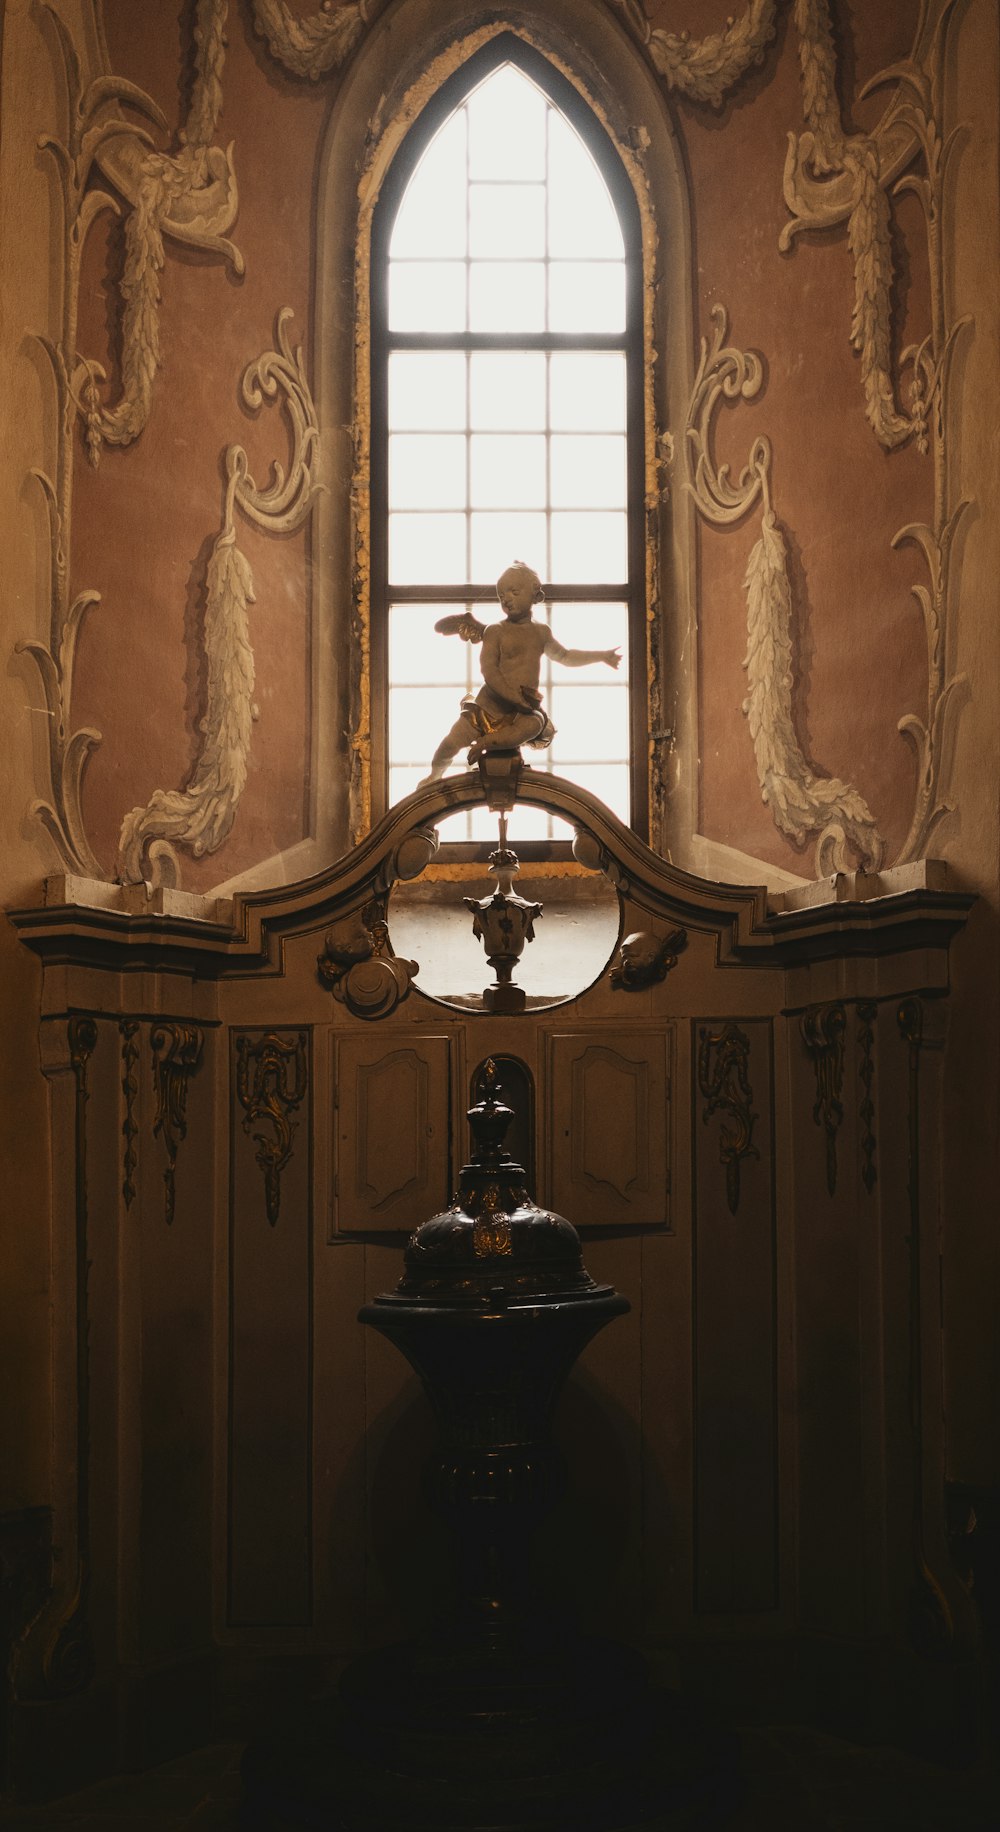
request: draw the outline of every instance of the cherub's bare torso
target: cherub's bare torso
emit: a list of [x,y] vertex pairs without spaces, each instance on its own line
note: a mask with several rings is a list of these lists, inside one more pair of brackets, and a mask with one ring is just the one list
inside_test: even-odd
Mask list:
[[619,650],[595,651],[568,649],[557,641],[546,624],[533,620],[532,607],[544,594],[536,572],[518,562],[502,575],[497,587],[505,621],[484,627],[468,614],[443,619],[436,627],[446,634],[461,634],[465,640],[480,642],[483,684],[474,699],[464,700],[460,717],[436,749],[427,781],[439,777],[460,748],[468,744],[470,762],[484,750],[499,747],[517,748],[524,744],[545,748],[556,734],[543,706],[539,685],[543,655],[572,668],[599,661],[617,670],[621,659]]

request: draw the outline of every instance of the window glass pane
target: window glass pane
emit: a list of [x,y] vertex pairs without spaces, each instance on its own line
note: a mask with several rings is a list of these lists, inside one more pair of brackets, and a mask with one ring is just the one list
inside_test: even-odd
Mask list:
[[[435,630],[434,624],[443,617],[461,613],[464,607],[452,604],[408,604],[392,607],[389,614],[389,684],[423,684],[446,685],[452,688],[458,701],[470,687],[479,687],[478,647],[464,642],[458,636],[446,636]],[[482,606],[474,613],[483,621]],[[441,731],[434,739],[434,744],[444,735]]]
[[414,790],[427,772],[426,768],[415,766],[402,767],[393,765],[389,771],[388,805],[393,806]]
[[[628,614],[626,605],[609,603],[558,603],[547,606],[547,616],[552,633],[566,648],[602,650],[618,647],[621,651],[621,661],[617,671],[606,672],[600,663],[592,666],[601,670],[600,678],[621,684],[628,678]],[[591,678],[590,664],[580,678],[587,681]],[[553,670],[554,676],[561,666],[555,663]]]
[[393,434],[389,441],[389,509],[434,508],[464,508],[466,504],[466,440],[463,434]]
[[618,333],[625,329],[625,264],[610,262],[581,262],[559,261],[549,265],[549,328],[559,332],[590,331]]
[[389,328],[395,331],[449,331],[464,330],[466,325],[466,268],[462,262],[391,261],[389,265],[388,292]]
[[456,584],[466,580],[466,517],[461,513],[394,513],[389,516],[389,578],[395,584]]
[[506,507],[544,508],[546,500],[546,442],[543,435],[536,434],[485,434],[473,436],[471,442],[471,501],[474,508]]
[[542,430],[546,422],[545,379],[546,358],[543,354],[513,352],[509,353],[474,353],[470,359],[470,421],[473,429]]
[[546,559],[546,518],[543,513],[523,512],[474,512],[471,517],[471,578],[478,583],[492,582],[516,560],[522,560],[545,578],[547,572]]
[[558,511],[551,515],[551,534],[552,550],[549,576],[553,582],[612,582],[627,579],[627,539],[625,513],[569,512]]
[[550,416],[553,429],[566,430],[624,431],[626,423],[626,366],[624,356],[611,353],[595,354],[556,352],[550,357]]
[[554,257],[578,257],[624,259],[624,247],[620,225],[604,179],[576,131],[555,108],[549,109],[549,254]]
[[[516,558],[535,568],[544,580],[602,584],[627,578],[626,361],[610,351],[391,351],[388,376],[389,579],[403,586],[490,585]],[[578,133],[519,70],[506,65],[488,77],[435,136],[412,177],[392,228],[388,269],[390,331],[483,332],[624,332],[626,274],[622,234],[605,181]],[[523,750],[526,765],[578,781],[629,818],[628,606],[586,602],[538,606],[535,613],[567,648],[623,652],[619,671],[597,661],[572,671],[545,657],[540,682],[558,734],[550,750]],[[459,716],[461,699],[481,686],[480,648],[435,632],[434,623],[463,606],[397,604],[388,610],[388,726],[391,801],[409,793],[427,772],[434,749]],[[511,840],[571,838],[567,823],[521,805],[511,814]],[[441,823],[442,837],[497,841],[496,816],[481,808]],[[501,621],[492,602],[469,607],[481,622]],[[449,773],[467,769],[464,746]]]
[[567,765],[564,773],[567,778],[603,801],[627,825],[630,815],[629,774],[628,764],[624,761],[619,763],[577,764]]
[[539,331],[545,328],[545,265],[541,262],[476,261],[470,264],[469,328],[475,332],[497,331]]
[[389,696],[389,729],[390,755],[394,765],[421,765],[421,774],[427,775],[433,751],[460,715],[463,692],[447,686],[438,688],[424,685],[412,687],[398,686],[391,689]]
[[626,462],[625,439],[621,435],[553,436],[551,443],[551,500],[554,507],[624,508],[626,504]]
[[506,64],[490,75],[468,98],[470,174],[475,179],[506,178],[543,179],[545,175],[545,119],[547,103],[541,92],[516,68]]
[[391,430],[464,428],[466,421],[466,359],[463,354],[446,352],[396,352],[389,356],[388,421]]
[[[522,804],[516,804],[508,820],[508,839],[511,843],[544,840],[551,836],[552,820],[545,810]],[[496,841],[498,837],[497,816],[485,810],[472,813],[472,838]],[[573,840],[573,831],[569,824],[555,818],[555,824],[562,830],[558,836]],[[537,768],[544,753],[524,751],[525,762]],[[514,890],[518,888],[515,879]]]
[[473,257],[529,259],[545,257],[545,188],[540,185],[472,184],[469,197],[470,253]]
[[[556,769],[563,759],[580,761],[608,759],[618,761],[625,759],[629,751],[628,696],[625,686],[564,685],[565,676],[561,675],[559,685],[553,687],[548,697],[548,709],[557,732],[551,750]],[[617,677],[602,668],[609,681],[617,682]]]
[[391,234],[390,258],[461,256],[466,255],[466,112],[463,108],[449,118],[425,151],[402,198]]

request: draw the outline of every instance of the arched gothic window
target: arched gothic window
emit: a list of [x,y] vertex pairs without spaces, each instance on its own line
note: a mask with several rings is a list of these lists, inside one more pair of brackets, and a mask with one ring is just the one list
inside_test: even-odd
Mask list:
[[[480,680],[477,648],[433,629],[440,616],[467,608],[483,622],[500,618],[494,581],[515,558],[535,567],[545,583],[547,603],[536,611],[566,650],[622,649],[619,671],[597,662],[571,669],[544,659],[541,686],[557,734],[549,750],[528,752],[530,761],[586,786],[640,831],[646,830],[646,683],[641,234],[633,189],[607,132],[576,90],[542,56],[511,34],[502,34],[474,56],[442,86],[408,133],[382,186],[372,225],[371,526],[371,729],[387,734],[384,756],[373,756],[373,811],[400,800],[426,772],[431,752]],[[512,838],[552,839],[548,816],[522,808],[512,822]],[[461,816],[451,839],[490,837],[493,817]]]

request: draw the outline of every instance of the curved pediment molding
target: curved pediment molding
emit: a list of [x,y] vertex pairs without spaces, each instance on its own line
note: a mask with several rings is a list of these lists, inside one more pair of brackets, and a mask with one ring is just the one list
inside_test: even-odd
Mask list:
[[392,809],[358,845],[317,874],[296,883],[215,900],[141,886],[109,886],[78,878],[49,879],[45,907],[11,914],[23,941],[49,961],[89,960],[99,964],[196,972],[202,978],[282,974],[285,940],[318,932],[389,892],[397,881],[418,877],[436,848],[435,824],[449,815],[476,807],[505,808],[517,800],[560,817],[576,830],[575,853],[585,868],[603,871],[629,909],[715,936],[718,963],[785,967],[842,954],[870,955],[946,945],[972,905],[969,894],[947,887],[943,867],[929,864],[882,873],[838,873],[800,892],[770,897],[764,886],[722,884],[682,870],[652,851],[594,796],[577,785],[512,761],[491,784],[478,770],[423,785]]

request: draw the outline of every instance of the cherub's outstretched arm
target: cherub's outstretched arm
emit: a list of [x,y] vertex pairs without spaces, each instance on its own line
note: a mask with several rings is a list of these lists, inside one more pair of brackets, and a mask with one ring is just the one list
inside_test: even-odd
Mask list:
[[621,664],[621,649],[617,647],[602,651],[595,651],[565,648],[550,633],[543,653],[565,665],[571,667],[578,667],[597,662],[602,662],[616,671]]

